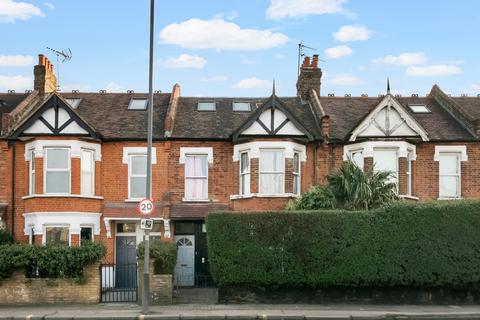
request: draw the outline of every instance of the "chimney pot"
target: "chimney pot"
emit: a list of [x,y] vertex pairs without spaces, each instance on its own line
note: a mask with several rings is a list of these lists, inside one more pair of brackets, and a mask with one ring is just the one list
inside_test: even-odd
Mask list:
[[319,56],[318,54],[314,54],[313,57],[311,67],[313,68],[317,68],[318,66]]
[[305,56],[302,67],[310,67],[310,58],[309,56]]
[[38,61],[38,65],[34,66],[34,90],[38,91],[42,95],[48,93],[55,92],[57,89],[57,80],[55,76],[54,71],[53,65],[47,57],[42,54],[37,55],[39,59]]
[[306,56],[300,69],[300,73],[296,83],[297,91],[297,96],[301,97],[304,100],[308,100],[312,97],[310,97],[311,90],[315,90],[318,96],[320,96],[320,91],[322,71],[318,66],[318,55],[314,55],[311,64],[310,63],[311,60],[309,56]]

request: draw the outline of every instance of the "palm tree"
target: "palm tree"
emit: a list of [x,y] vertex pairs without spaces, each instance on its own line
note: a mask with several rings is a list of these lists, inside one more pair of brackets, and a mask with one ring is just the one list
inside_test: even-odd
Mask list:
[[287,205],[287,209],[292,210],[308,210],[341,208],[351,210],[367,210],[379,207],[392,202],[398,199],[396,183],[391,182],[392,173],[383,171],[376,172],[371,169],[364,171],[351,161],[345,161],[339,169],[334,173],[328,176],[328,184],[322,187],[315,186],[298,198],[292,201]]

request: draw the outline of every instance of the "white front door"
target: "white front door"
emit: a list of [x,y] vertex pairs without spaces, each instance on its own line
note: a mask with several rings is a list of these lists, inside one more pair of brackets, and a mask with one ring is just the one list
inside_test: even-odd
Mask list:
[[177,263],[175,269],[175,284],[178,286],[194,286],[194,280],[195,258],[195,246],[194,242],[195,238],[194,235],[180,235],[173,237],[177,245]]

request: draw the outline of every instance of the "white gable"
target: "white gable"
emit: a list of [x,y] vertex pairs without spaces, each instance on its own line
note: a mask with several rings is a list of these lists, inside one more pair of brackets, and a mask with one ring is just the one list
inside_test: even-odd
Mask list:
[[268,135],[273,132],[277,135],[304,135],[292,122],[288,120],[287,116],[279,109],[274,109],[273,114],[273,126],[272,123],[272,109],[268,109],[263,112],[255,122],[241,133],[243,135]]
[[377,107],[353,130],[350,141],[355,141],[359,137],[397,137],[420,136],[423,141],[428,141],[428,136],[426,132],[403,108],[391,95],[387,95]]

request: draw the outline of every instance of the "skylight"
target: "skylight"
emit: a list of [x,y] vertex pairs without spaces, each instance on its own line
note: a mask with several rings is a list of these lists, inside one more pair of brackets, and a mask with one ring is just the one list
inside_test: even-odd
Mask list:
[[425,106],[427,105],[421,104],[411,104],[413,105],[409,105],[409,108],[413,111],[411,112],[418,113],[430,113],[430,110]]
[[147,99],[131,99],[128,108],[130,110],[146,110],[147,105],[148,101]]
[[249,111],[251,110],[249,102],[233,102],[232,109],[233,107],[233,111]]
[[216,109],[216,103],[214,102],[198,102],[197,109],[199,111],[215,111]]
[[81,99],[79,98],[69,98],[65,99],[67,103],[72,107],[70,108],[76,109],[80,103],[81,101]]

